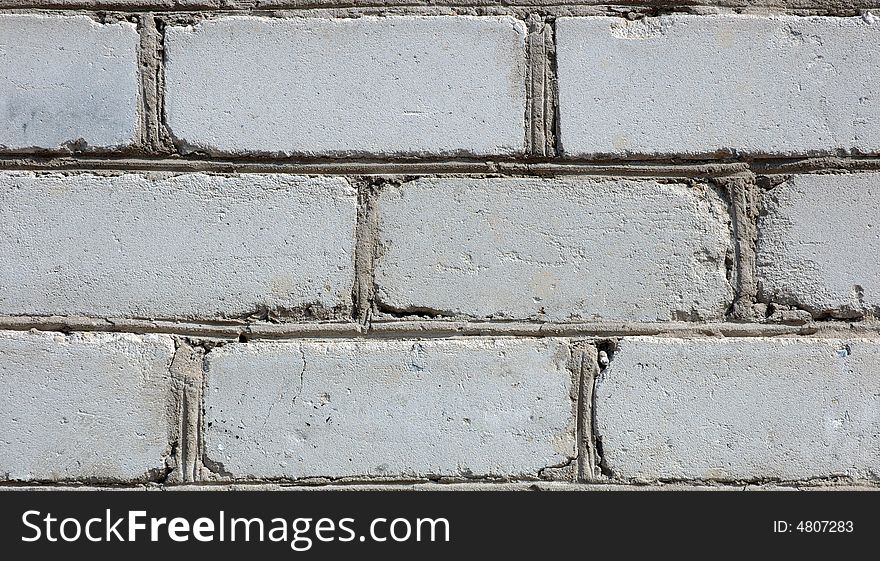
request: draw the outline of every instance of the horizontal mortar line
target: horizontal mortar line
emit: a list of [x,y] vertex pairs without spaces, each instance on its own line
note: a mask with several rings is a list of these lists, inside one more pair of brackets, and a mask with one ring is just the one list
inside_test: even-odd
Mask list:
[[848,171],[875,171],[880,170],[880,157],[839,157],[833,156],[831,157],[815,157],[800,159],[769,158],[753,160],[750,164],[750,170],[755,173],[767,175],[793,173],[807,171],[817,171],[838,169]]
[[[360,476],[350,476],[334,478],[324,478],[320,475],[296,479],[270,478],[238,479],[194,482],[185,486],[200,487],[222,487],[228,485],[237,485],[245,488],[254,486],[273,485],[295,488],[312,488],[317,489],[337,487],[356,488],[387,485],[392,486],[458,487],[477,486],[495,487],[512,486],[587,486],[607,490],[619,487],[644,490],[664,488],[690,487],[729,489],[746,486],[776,486],[789,487],[800,486],[812,488],[831,487],[855,487],[880,490],[880,481],[864,479],[840,478],[831,476],[794,480],[759,478],[744,480],[716,479],[690,479],[635,481],[616,479],[581,481],[542,479],[533,477],[494,478],[490,476],[467,478],[450,476],[437,479],[423,478]],[[173,484],[179,488],[182,484]]]
[[408,320],[383,321],[375,320],[370,324],[368,334],[382,337],[445,336],[510,336],[533,337],[577,337],[596,338],[650,335],[655,336],[720,337],[762,337],[804,335],[811,336],[826,334],[845,334],[851,337],[855,332],[870,335],[880,334],[880,322],[844,322],[840,321],[816,322],[800,325],[718,322],[714,323],[676,322],[579,322],[575,323],[539,322],[527,322]]
[[425,158],[411,161],[399,160],[362,160],[310,161],[306,159],[273,159],[171,158],[163,159],[100,157],[12,157],[0,157],[0,169],[10,170],[59,171],[120,171],[247,173],[332,174],[342,175],[381,174],[407,175],[451,173],[504,174],[514,173],[543,175],[588,174],[718,175],[727,175],[749,171],[749,164],[742,162],[677,162],[625,161],[612,163],[587,161],[549,161],[535,162],[497,159],[458,159],[436,160]]
[[266,479],[181,483],[92,482],[88,481],[0,481],[0,490],[12,492],[18,490],[58,490],[71,491],[95,489],[137,490],[148,491],[184,491],[233,489],[243,491],[268,489],[293,491],[352,490],[516,490],[605,491],[711,490],[726,491],[740,490],[747,487],[753,490],[794,489],[800,488],[817,491],[825,489],[834,490],[853,490],[880,491],[880,483],[869,480],[839,480],[832,478],[819,478],[800,481],[764,480],[745,481],[705,480],[698,479],[669,481],[629,482],[617,480],[582,482],[542,480],[502,480],[442,481],[402,479],[398,480],[381,480],[369,479],[320,483],[312,481],[281,481]]
[[305,338],[398,339],[427,338],[445,338],[461,336],[522,337],[609,338],[646,335],[664,337],[727,337],[732,338],[798,336],[839,338],[880,337],[880,320],[853,322],[839,320],[813,322],[802,325],[720,322],[714,323],[670,322],[592,322],[566,323],[511,321],[498,321],[379,319],[365,326],[353,321],[268,323],[260,322],[198,322],[167,320],[125,319],[54,316],[0,316],[0,330],[19,331],[35,330],[64,332],[145,333],[233,340],[280,340]]
[[[116,318],[96,318],[81,316],[0,316],[0,330],[38,330],[68,332],[146,333],[227,339],[237,339],[243,335],[258,338],[264,330],[267,338],[272,338],[280,324],[241,321],[237,322],[198,322],[183,320],[163,320]],[[300,322],[287,324],[286,331],[301,337],[347,337],[358,336],[365,328],[354,322]]]
[[559,159],[539,161],[527,161],[512,159],[476,159],[360,160],[326,160],[254,158],[227,159],[223,158],[152,158],[105,156],[72,156],[0,155],[0,170],[17,171],[101,172],[217,173],[221,174],[260,173],[327,175],[515,174],[542,176],[588,175],[655,176],[668,177],[719,177],[743,173],[782,174],[806,171],[863,171],[880,170],[880,157],[819,157],[787,158],[767,157],[733,160],[633,160],[575,160]]

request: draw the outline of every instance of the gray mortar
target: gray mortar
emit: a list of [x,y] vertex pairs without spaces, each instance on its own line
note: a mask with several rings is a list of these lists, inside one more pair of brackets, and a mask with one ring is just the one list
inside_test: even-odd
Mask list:
[[464,336],[604,338],[647,335],[682,337],[747,337],[816,336],[831,337],[848,336],[871,337],[880,336],[880,320],[847,321],[843,320],[811,321],[796,324],[744,322],[613,322],[557,323],[546,322],[442,320],[410,318],[370,320],[366,325],[356,322],[297,322],[271,323],[244,320],[236,324],[118,318],[101,318],[66,316],[0,316],[0,330],[17,331],[35,330],[64,333],[77,332],[153,334],[164,334],[215,341],[248,341],[311,338],[368,338],[419,339]]
[[598,372],[598,351],[596,346],[583,341],[574,341],[572,345],[572,353],[571,368],[577,375],[578,381],[577,392],[577,432],[578,454],[577,481],[591,481],[596,478],[599,460],[597,455],[595,435],[593,424],[593,392],[595,381],[595,377]]
[[355,279],[352,298],[353,304],[353,319],[360,325],[368,326],[375,308],[374,297],[375,290],[374,279],[374,271],[377,248],[378,211],[376,205],[377,190],[382,179],[364,178],[358,181],[353,181],[358,190],[358,207],[355,246]]
[[164,120],[164,22],[158,19],[152,14],[139,15],[139,30],[141,42],[139,48],[139,73],[141,89],[141,107],[140,111],[141,127],[141,147],[148,155],[167,155],[173,153],[173,142]]
[[527,152],[536,157],[552,157],[556,155],[556,133],[555,129],[558,99],[556,95],[555,74],[555,52],[552,22],[533,14],[528,17],[529,34],[526,41],[527,55],[527,63],[526,136]]
[[726,190],[731,214],[735,251],[734,265],[731,271],[733,278],[731,279],[735,288],[735,298],[729,314],[732,320],[745,321],[753,321],[764,317],[757,317],[754,309],[757,291],[756,266],[757,217],[760,207],[760,191],[756,184],[756,177],[750,173],[718,179],[716,183]]
[[201,448],[202,392],[205,348],[191,346],[187,341],[178,339],[176,351],[170,367],[172,386],[174,397],[174,410],[170,416],[174,419],[178,436],[176,451],[177,467],[169,478],[169,483],[188,483],[200,480],[201,468]]
[[[266,173],[304,175],[380,175],[392,180],[400,180],[390,176],[435,176],[457,174],[532,176],[549,177],[578,175],[658,178],[721,177],[750,171],[750,163],[744,162],[678,163],[640,162],[587,162],[523,161],[500,159],[421,159],[417,161],[384,161],[377,159],[355,159],[340,161],[316,158],[291,160],[268,159],[176,158],[127,158],[54,157],[50,159],[24,155],[6,156],[0,157],[0,170],[56,170],[70,173],[83,172],[111,175],[133,170],[172,173],[202,172],[219,174]],[[831,167],[843,170],[880,169],[880,160],[840,160]],[[806,168],[826,167],[821,163],[805,160],[799,164]],[[767,173],[773,173],[768,163],[761,161],[761,169]],[[785,169],[793,169],[800,163],[785,161]]]

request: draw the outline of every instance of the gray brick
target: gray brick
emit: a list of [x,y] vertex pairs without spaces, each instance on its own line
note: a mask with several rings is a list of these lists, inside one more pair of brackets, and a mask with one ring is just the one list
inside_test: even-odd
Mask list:
[[532,318],[546,320],[630,320],[721,319],[732,297],[724,260],[730,248],[729,214],[718,196],[706,185],[643,180],[451,179],[421,179],[383,192],[379,202],[379,258],[376,265],[377,298],[381,306],[403,312],[429,311],[486,318]]
[[567,366],[570,350],[558,340],[468,339],[412,341],[314,341],[250,343],[225,346],[208,353],[205,405],[206,457],[237,478],[281,478],[366,476],[423,478],[429,475],[535,477],[542,468],[567,463],[575,454],[574,426],[576,389]]
[[848,317],[880,313],[880,192],[880,173],[853,174],[796,175],[764,195],[765,211],[759,221],[758,258],[757,262],[760,297],[764,300],[804,308],[819,316],[827,315]]
[[749,480],[756,479],[800,480],[819,477],[845,476],[860,479],[877,479],[880,446],[880,342],[867,340],[798,339],[688,339],[637,337],[622,340],[609,366],[600,376],[595,391],[597,431],[602,440],[605,463],[616,477],[648,480],[673,479]]
[[[211,10],[250,9],[257,7],[261,9],[272,9],[314,7],[323,8],[346,8],[350,7],[373,8],[379,6],[385,8],[420,6],[435,7],[439,5],[435,0],[212,0],[0,0],[0,8],[16,8],[29,7],[46,8],[53,7],[70,8],[146,10],[150,9],[173,10],[182,8]],[[738,8],[749,7],[767,7],[777,9],[813,9],[825,12],[840,11],[850,11],[860,8],[877,8],[876,0],[713,0],[704,4],[713,6]],[[443,0],[442,6],[539,6],[558,7],[572,4],[581,5],[607,5],[607,0]]]
[[70,148],[107,150],[127,147],[138,139],[138,94],[137,56],[138,36],[134,23],[100,24],[85,16],[68,17],[37,15],[1,14],[0,19],[0,151],[24,151],[32,149],[59,150]]
[[320,317],[349,312],[354,278],[354,235],[356,219],[356,191],[345,179],[253,174],[233,177],[193,174],[167,177],[131,174],[113,176],[45,174],[7,172],[0,175],[0,252],[4,257],[0,273],[0,315],[84,315],[104,317],[188,318],[213,318],[314,313]]
[[869,23],[874,17],[718,16],[673,15],[629,21],[620,17],[558,18],[556,28],[560,97],[561,142],[566,155],[660,156],[667,155],[707,156],[735,153],[786,155],[803,154],[880,153],[880,86],[876,79],[876,62],[880,56],[880,23]]
[[364,17],[352,19],[232,17],[202,22],[196,26],[167,28],[167,120],[183,149],[235,154],[256,153],[319,155],[460,154],[501,155],[523,152],[525,132],[524,23],[509,17]]
[[172,401],[169,369],[174,349],[171,337],[157,335],[75,334],[0,331],[0,425],[3,429],[0,439],[0,480],[15,481],[44,480],[53,481],[93,479],[103,481],[135,481],[154,480],[165,472],[165,458],[171,451],[171,423],[168,417]]

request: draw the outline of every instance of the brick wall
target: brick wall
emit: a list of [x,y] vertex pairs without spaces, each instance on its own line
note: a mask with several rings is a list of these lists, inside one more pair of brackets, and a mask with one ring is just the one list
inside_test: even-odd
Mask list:
[[575,1],[303,2],[296,0],[0,0],[0,479],[4,484],[369,483],[561,481],[576,484],[880,484],[880,12],[871,1],[716,2],[713,6],[640,2],[628,7]]

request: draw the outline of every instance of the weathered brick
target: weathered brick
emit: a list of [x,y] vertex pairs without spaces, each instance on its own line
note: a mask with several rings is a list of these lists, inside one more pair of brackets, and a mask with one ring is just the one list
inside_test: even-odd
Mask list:
[[168,122],[182,149],[235,154],[254,153],[321,155],[458,154],[501,155],[523,152],[525,132],[524,23],[509,17],[458,17],[369,17],[337,19],[311,18],[273,19],[249,17],[232,17],[201,22],[196,27],[171,27],[166,30],[166,97]]
[[356,220],[356,191],[345,179],[253,174],[230,177],[196,174],[167,177],[137,174],[111,176],[46,174],[8,172],[0,174],[0,254],[4,255],[0,275],[0,314],[167,318],[216,318],[271,314],[285,315],[312,313],[325,316],[349,311],[354,274],[354,235]]
[[101,24],[85,16],[60,16],[1,14],[0,19],[0,150],[21,151],[31,149],[58,150],[70,148],[83,149],[115,149],[129,146],[138,139],[138,83],[137,56],[138,36],[134,23]]
[[[24,7],[51,8],[56,7],[74,9],[78,8],[144,10],[151,9],[166,10],[193,9],[214,10],[246,9],[320,8],[374,8],[378,6],[384,8],[423,6],[434,7],[442,4],[434,0],[0,0],[0,8],[20,9]],[[751,7],[767,7],[777,9],[812,9],[827,12],[837,11],[844,12],[865,8],[877,8],[876,0],[712,0],[705,5],[736,8]],[[545,6],[557,8],[566,5],[607,5],[607,0],[443,0],[442,6]]]
[[377,302],[386,309],[404,312],[430,312],[490,318],[534,318],[557,321],[576,320],[633,320],[720,319],[733,298],[724,262],[730,249],[729,215],[721,200],[709,186],[648,180],[530,179],[420,179],[382,192],[379,201],[379,258],[376,265]]
[[863,18],[723,15],[713,16],[671,15],[633,21],[610,17],[560,18],[556,21],[561,141],[565,155],[661,156],[668,155],[706,156],[737,153],[777,155],[880,152],[880,84],[876,79],[876,61],[880,56],[880,25],[868,14]]
[[13,481],[42,480],[56,481],[94,479],[104,481],[136,481],[155,480],[165,473],[165,457],[171,453],[172,424],[169,417],[172,400],[169,369],[175,346],[170,337],[157,335],[75,334],[0,331],[0,425],[3,429],[0,439],[0,480]]
[[575,455],[575,401],[577,389],[567,368],[570,353],[566,343],[551,339],[503,340],[469,339],[410,341],[322,341],[268,342],[231,345],[212,350],[207,356],[205,408],[205,444],[209,467],[219,465],[237,478],[281,478],[365,476],[401,477],[452,476],[536,476],[542,468],[568,463]]
[[595,392],[597,434],[601,437],[605,464],[616,477],[648,480],[669,479],[751,480],[756,479],[800,480],[818,477],[846,476],[861,479],[877,479],[880,454],[880,342],[868,340],[800,339],[690,339],[635,337],[622,340],[608,368],[599,377]]
[[758,256],[757,265],[760,298],[764,300],[804,308],[818,316],[828,315],[847,317],[880,313],[880,191],[880,173],[795,175],[763,195],[765,210],[759,220]]

